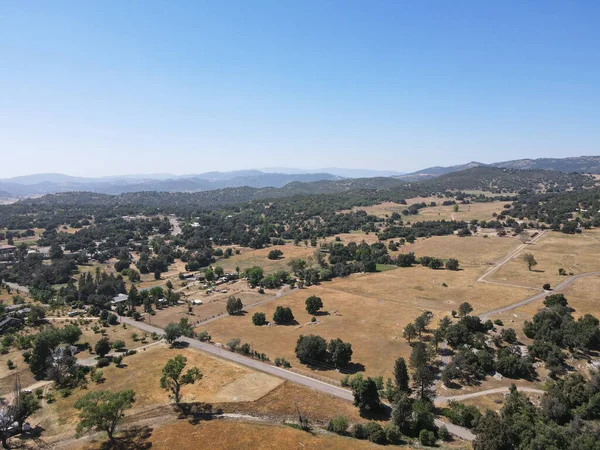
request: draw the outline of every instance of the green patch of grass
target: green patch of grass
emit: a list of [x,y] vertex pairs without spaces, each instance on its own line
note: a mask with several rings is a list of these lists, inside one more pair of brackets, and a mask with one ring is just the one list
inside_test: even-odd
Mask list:
[[376,268],[377,272],[382,272],[395,269],[399,267],[398,266],[390,264],[376,264]]

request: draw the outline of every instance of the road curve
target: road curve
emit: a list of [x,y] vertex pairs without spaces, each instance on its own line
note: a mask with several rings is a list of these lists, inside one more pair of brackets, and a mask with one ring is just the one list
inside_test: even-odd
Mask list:
[[515,309],[523,306],[540,299],[554,292],[559,292],[563,290],[575,281],[581,278],[592,276],[600,276],[600,271],[596,272],[592,272],[575,275],[570,277],[559,284],[551,291],[543,291],[531,297],[513,304],[498,308],[478,315],[482,319],[486,319],[491,315],[500,313]]
[[[261,362],[217,346],[189,338],[182,337],[180,340],[189,344],[190,347],[195,348],[221,358],[261,371],[333,396],[348,401],[354,401],[353,393],[350,390],[322,381],[305,376],[283,368]],[[453,434],[465,440],[474,440],[475,436],[468,429],[461,427],[435,419],[436,426],[444,426]],[[164,331],[160,328],[142,322],[138,322],[125,317],[121,317],[121,322],[138,328],[146,332],[162,334]]]

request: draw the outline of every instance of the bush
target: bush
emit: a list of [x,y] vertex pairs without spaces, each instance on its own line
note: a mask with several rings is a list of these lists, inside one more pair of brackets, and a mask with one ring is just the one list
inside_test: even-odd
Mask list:
[[252,320],[253,324],[257,326],[262,326],[266,324],[267,322],[265,313],[261,312],[257,312],[253,315]]
[[9,370],[13,370],[15,367],[14,363],[11,359],[7,360],[7,366]]
[[494,324],[499,326],[503,326],[503,321],[500,319],[496,319],[494,322]]
[[100,368],[109,366],[110,364],[110,360],[107,358],[103,358],[105,357],[98,359],[96,367]]
[[337,416],[330,419],[327,430],[341,435],[345,435],[348,429],[348,419],[344,416]]
[[364,429],[366,436],[368,440],[374,443],[381,444],[386,444],[387,440],[386,436],[380,424],[371,420],[364,425]]
[[238,338],[232,338],[227,344],[227,345],[231,350],[235,351],[240,344],[241,342],[242,341]]
[[43,398],[43,388],[36,388],[34,391],[36,398],[41,399]]
[[385,434],[387,442],[390,444],[394,445],[399,443],[402,435],[399,427],[393,424],[387,424],[383,430]]
[[283,252],[282,251],[278,249],[273,249],[275,250],[271,250],[268,254],[268,259],[272,260],[276,260],[280,258],[283,254]]
[[444,415],[449,419],[451,423],[468,428],[472,428],[476,426],[479,421],[481,414],[477,407],[470,405],[468,406],[452,400],[448,405],[448,409],[444,410]]
[[551,287],[550,283],[545,283],[543,286],[543,290],[549,291],[550,289],[551,291]]
[[351,430],[351,434],[353,438],[360,439],[366,439],[368,436],[362,424],[354,424]]
[[427,446],[434,446],[436,442],[436,438],[434,432],[430,431],[424,429],[420,431],[419,436],[419,440],[422,445]]
[[123,355],[118,355],[120,356],[113,357],[113,363],[117,366],[121,366],[122,362],[124,358]]
[[209,333],[205,330],[201,332],[197,335],[198,340],[205,342],[203,341],[208,341],[208,343],[211,339],[211,335],[210,337]]
[[459,270],[459,262],[457,259],[451,258],[446,262],[445,266],[447,270],[455,271]]
[[135,350],[130,350],[126,352],[126,356],[131,356],[136,354],[138,352]]
[[438,437],[442,440],[447,442],[451,440],[453,438],[452,437],[448,430],[446,426],[441,426],[438,430]]

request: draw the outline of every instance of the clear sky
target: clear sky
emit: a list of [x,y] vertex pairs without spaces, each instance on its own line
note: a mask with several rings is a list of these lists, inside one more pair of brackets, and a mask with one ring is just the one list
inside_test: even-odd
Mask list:
[[332,1],[322,0],[226,1],[21,1],[0,0],[0,177],[42,172],[58,172],[83,176],[162,172],[178,174],[275,166],[314,168],[331,166],[409,171],[433,165],[450,165],[474,160],[489,162],[527,157],[561,157],[600,153],[600,1],[561,1]]

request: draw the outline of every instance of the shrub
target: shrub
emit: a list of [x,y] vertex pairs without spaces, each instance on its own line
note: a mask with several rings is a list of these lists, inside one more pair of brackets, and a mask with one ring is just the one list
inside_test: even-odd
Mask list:
[[262,326],[266,324],[267,322],[265,313],[261,312],[257,312],[253,315],[252,320],[253,324],[257,326]]
[[451,258],[446,262],[445,266],[447,270],[455,271],[459,270],[459,262],[457,259]]
[[550,283],[545,283],[543,286],[543,290],[549,291],[550,289],[551,291],[551,287]]
[[7,366],[9,370],[13,370],[15,367],[14,363],[11,359],[7,360]]
[[268,259],[272,260],[276,260],[280,258],[283,254],[283,252],[282,251],[278,249],[273,249],[275,250],[271,250],[268,254]]
[[346,434],[348,427],[348,419],[344,416],[334,416],[329,422],[327,429],[332,432],[342,435]]
[[494,322],[494,324],[499,326],[503,326],[503,321],[500,319],[496,319]]
[[43,398],[43,388],[36,388],[34,391],[36,398],[41,399]]
[[448,442],[449,441],[453,438],[452,437],[448,430],[446,426],[441,426],[438,430],[438,437],[444,441]]
[[367,436],[366,436],[368,440],[374,443],[381,444],[386,444],[387,440],[386,436],[380,424],[371,420],[364,425],[364,430]]
[[238,338],[232,338],[227,344],[227,345],[231,350],[235,351],[240,344],[241,342],[242,341]]
[[399,427],[393,424],[387,424],[383,430],[385,434],[387,442],[393,445],[399,443],[401,439],[401,431]]
[[209,334],[205,329],[204,331],[200,332],[197,337],[199,341],[208,341],[208,343],[211,339],[211,337]]
[[354,424],[351,430],[351,434],[353,438],[360,439],[366,439],[368,435],[367,434],[362,424]]
[[138,352],[135,350],[130,350],[126,352],[126,356],[131,356],[136,354]]
[[110,364],[110,362],[108,358],[103,358],[105,357],[98,359],[96,367],[100,368],[109,366]]
[[419,436],[419,440],[422,445],[427,446],[434,446],[436,442],[436,438],[434,433],[425,429],[424,429],[420,431]]

